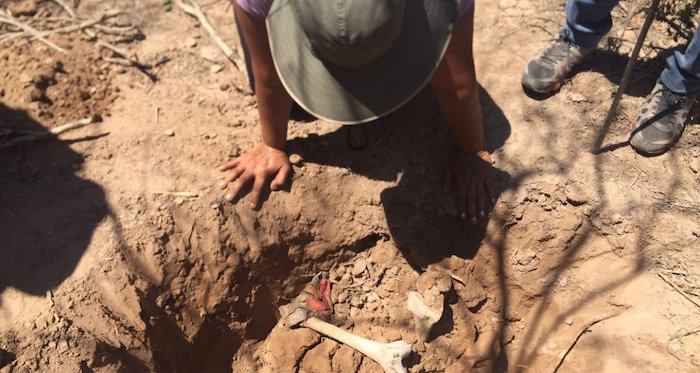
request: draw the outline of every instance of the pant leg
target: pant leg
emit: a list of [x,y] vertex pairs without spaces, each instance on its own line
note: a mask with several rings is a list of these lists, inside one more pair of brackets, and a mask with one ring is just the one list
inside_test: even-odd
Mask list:
[[618,4],[619,0],[568,0],[566,7],[566,23],[562,29],[560,35],[563,38],[572,42],[582,48],[584,51],[593,50],[601,39],[612,28],[612,18],[610,14],[611,10]]
[[696,28],[695,34],[688,45],[684,48],[679,48],[672,53],[666,60],[667,65],[661,75],[661,82],[672,91],[678,93],[696,95],[700,94],[700,31]]

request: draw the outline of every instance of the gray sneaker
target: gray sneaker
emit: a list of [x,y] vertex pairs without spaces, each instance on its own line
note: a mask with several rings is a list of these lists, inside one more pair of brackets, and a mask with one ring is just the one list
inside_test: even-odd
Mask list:
[[584,51],[578,46],[570,41],[560,37],[550,42],[548,47],[528,63],[523,73],[521,81],[523,86],[528,89],[538,93],[550,93],[560,88],[563,81],[569,74],[574,66],[580,63],[592,50]]
[[689,111],[696,100],[691,96],[672,92],[658,80],[655,86],[641,110],[630,136],[630,145],[641,154],[650,156],[663,154],[680,138],[685,126]]

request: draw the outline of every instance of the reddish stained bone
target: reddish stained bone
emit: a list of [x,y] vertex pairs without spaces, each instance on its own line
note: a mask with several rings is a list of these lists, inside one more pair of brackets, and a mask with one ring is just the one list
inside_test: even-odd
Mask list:
[[304,291],[306,295],[305,301],[309,309],[315,313],[325,317],[327,317],[331,315],[333,311],[333,307],[330,294],[331,286],[327,278],[321,278],[319,282],[313,281],[307,285]]

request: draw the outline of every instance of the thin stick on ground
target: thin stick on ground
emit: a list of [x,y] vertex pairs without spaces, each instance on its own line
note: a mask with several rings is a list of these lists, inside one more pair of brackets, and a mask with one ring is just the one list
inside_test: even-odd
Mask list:
[[244,76],[244,80],[248,80],[247,72],[245,66],[238,53],[238,51],[232,48],[222,39],[208,20],[206,16],[200,7],[195,1],[183,0],[176,0],[175,3],[187,14],[196,18],[221,50],[224,54]]
[[51,128],[48,132],[28,131],[18,131],[18,133],[24,134],[24,136],[18,137],[0,145],[0,148],[8,148],[21,143],[43,140],[55,137],[63,133],[89,125],[95,123],[101,122],[102,118],[98,115],[92,115],[92,116],[73,122]]
[[700,326],[697,327],[691,330],[681,334],[677,333],[668,341],[670,342],[674,340],[682,338],[693,334],[700,333]]
[[165,195],[177,197],[194,198],[198,197],[200,195],[197,193],[185,191],[159,191],[152,194],[157,195]]
[[30,26],[20,22],[13,18],[8,14],[0,11],[0,22],[4,23],[9,24],[16,27],[21,29],[34,37],[38,40],[50,47],[64,54],[68,54],[68,51],[43,37],[41,32],[35,29]]
[[573,340],[569,343],[568,347],[559,354],[559,359],[557,365],[552,369],[552,373],[556,373],[563,364],[564,360],[573,349],[578,341],[589,328],[598,323],[612,318],[618,316],[619,312],[601,317],[589,322],[582,327]]
[[699,303],[691,298],[681,289],[675,284],[657,270],[656,272],[658,276],[668,284],[681,295],[696,306],[700,308],[700,303]]
[[77,19],[78,17],[74,10],[71,7],[61,0],[51,0],[61,6],[73,19]]

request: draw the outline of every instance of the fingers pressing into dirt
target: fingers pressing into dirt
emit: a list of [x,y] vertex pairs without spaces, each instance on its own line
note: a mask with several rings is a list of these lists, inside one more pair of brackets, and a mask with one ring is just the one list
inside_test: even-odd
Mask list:
[[233,201],[243,196],[245,188],[252,182],[252,186],[250,198],[250,203],[253,208],[259,207],[263,191],[268,180],[272,179],[270,190],[278,190],[286,181],[291,171],[291,166],[285,152],[271,148],[263,144],[259,144],[237,158],[229,161],[218,167],[219,172],[228,172],[219,186],[221,190],[229,188],[229,192],[223,197],[228,201]]

